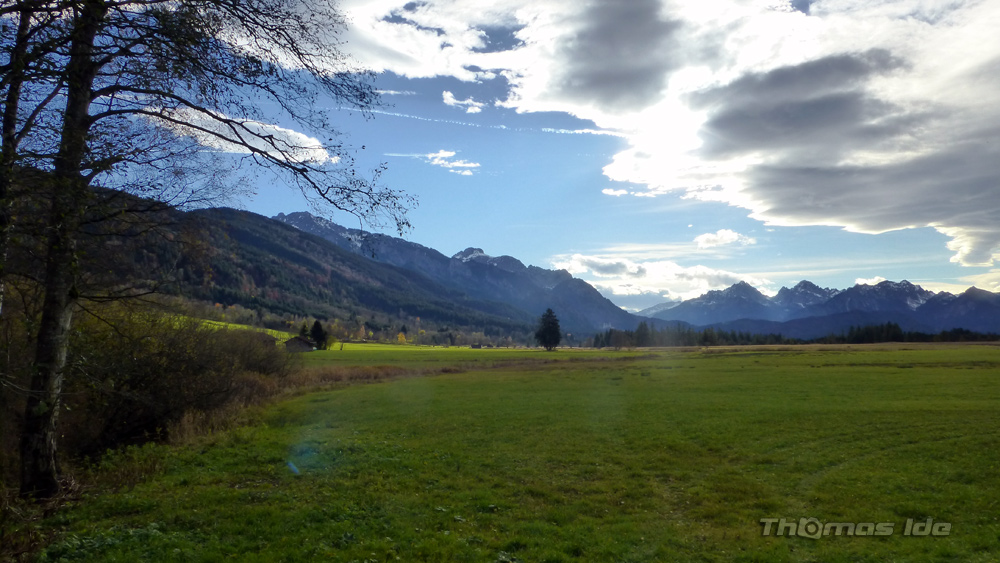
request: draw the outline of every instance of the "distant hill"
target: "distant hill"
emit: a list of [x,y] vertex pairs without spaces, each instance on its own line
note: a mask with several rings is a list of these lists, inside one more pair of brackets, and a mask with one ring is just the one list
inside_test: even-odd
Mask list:
[[351,316],[365,317],[375,314],[402,319],[419,317],[427,323],[492,332],[520,332],[531,330],[537,316],[497,301],[474,298],[408,270],[371,260],[343,249],[322,238],[256,214],[230,209],[205,209],[184,214],[178,226],[186,239],[198,241],[185,247],[177,263],[176,280],[168,286],[170,292],[225,305],[238,304],[248,308],[277,313],[345,319]]
[[474,299],[496,301],[536,317],[549,307],[557,313],[562,329],[568,332],[591,333],[608,328],[634,329],[642,319],[621,309],[584,281],[573,277],[564,270],[551,270],[525,265],[516,258],[508,256],[492,257],[479,248],[469,248],[449,258],[435,250],[398,238],[346,228],[308,213],[301,212],[285,215],[280,213],[274,219],[323,238],[340,248],[361,256],[369,257],[376,262],[395,266],[425,277],[449,289]]
[[491,257],[474,247],[449,258],[434,250],[401,239],[351,230],[299,213],[299,226],[234,209],[215,208],[188,212],[170,211],[160,230],[127,250],[119,246],[108,266],[111,277],[137,287],[157,286],[158,291],[228,307],[237,305],[263,316],[305,316],[376,324],[388,331],[390,325],[441,331],[458,330],[469,333],[527,338],[534,330],[541,313],[551,307],[558,315],[562,330],[582,338],[607,328],[634,329],[642,319],[615,306],[587,283],[565,272],[527,266],[511,256]]
[[1000,333],[1000,295],[972,287],[958,296],[945,292],[935,293],[906,281],[897,282],[885,281],[875,285],[860,284],[844,290],[823,288],[804,280],[792,288],[783,288],[773,297],[767,297],[743,281],[724,290],[711,291],[699,297],[662,309],[651,308],[651,318],[667,321],[683,321],[696,326],[763,334],[781,334],[786,337],[809,339],[846,332],[850,327],[895,322],[905,331],[934,333],[958,328],[987,333]]

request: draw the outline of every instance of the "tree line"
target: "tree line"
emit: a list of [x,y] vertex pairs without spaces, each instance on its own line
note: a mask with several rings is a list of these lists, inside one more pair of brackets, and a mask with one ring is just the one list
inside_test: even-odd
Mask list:
[[710,328],[698,330],[688,325],[676,324],[658,328],[642,321],[635,330],[610,329],[595,335],[590,343],[592,347],[599,348],[611,347],[616,349],[645,347],[715,346],[720,345],[749,345],[782,344],[796,341],[774,334],[764,335],[738,331],[723,331]]
[[847,332],[840,335],[831,335],[815,341],[825,343],[846,343],[850,344],[890,342],[969,342],[992,341],[1000,340],[1000,335],[992,333],[981,333],[961,328],[946,330],[933,334],[914,331],[905,331],[896,323],[888,322],[883,324],[859,326],[851,326]]
[[592,347],[621,349],[651,347],[712,346],[801,344],[810,343],[849,344],[895,342],[963,342],[1000,340],[1000,335],[990,333],[985,334],[959,328],[932,334],[910,331],[903,331],[897,323],[889,322],[882,324],[859,326],[851,326],[846,332],[813,339],[786,338],[780,334],[760,334],[734,330],[726,331],[713,328],[697,329],[691,326],[679,324],[658,328],[642,321],[635,330],[610,329],[595,335],[589,343]]

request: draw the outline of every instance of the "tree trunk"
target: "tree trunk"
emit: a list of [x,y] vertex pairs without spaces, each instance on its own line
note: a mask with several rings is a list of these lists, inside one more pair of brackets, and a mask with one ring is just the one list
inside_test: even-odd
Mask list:
[[[51,233],[46,268],[46,289],[36,351],[35,370],[32,376],[21,441],[21,495],[25,497],[49,498],[59,491],[59,469],[56,456],[57,448],[57,425],[68,345],[68,334],[72,318],[73,284],[72,262],[74,253],[74,242],[63,233]],[[58,206],[54,205],[52,215],[56,216]]]
[[24,77],[28,47],[28,38],[31,26],[32,11],[25,6],[18,13],[18,27],[15,43],[10,55],[10,69],[7,76],[7,92],[2,119],[2,150],[0,150],[0,315],[2,315],[4,299],[6,292],[5,278],[11,222],[10,211],[12,204],[11,190],[17,156],[17,125],[19,106]]
[[75,284],[77,272],[76,238],[82,215],[90,195],[89,185],[83,172],[89,130],[92,123],[89,113],[94,80],[99,67],[93,60],[94,40],[107,13],[107,5],[100,0],[90,0],[77,7],[66,73],[66,104],[58,154],[54,160],[52,195],[48,226],[43,286],[45,294],[37,342],[35,362],[25,414],[23,432],[20,445],[21,461],[21,496],[46,499],[59,491],[59,471],[57,459],[57,425],[68,345],[68,337],[76,296]]

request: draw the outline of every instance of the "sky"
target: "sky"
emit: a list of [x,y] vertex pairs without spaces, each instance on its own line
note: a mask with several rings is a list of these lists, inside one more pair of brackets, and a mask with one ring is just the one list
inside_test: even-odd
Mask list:
[[[363,166],[388,165],[382,183],[417,197],[407,239],[451,255],[471,246],[545,268],[562,268],[591,283],[616,304],[630,310],[693,297],[743,280],[770,295],[805,278],[827,288],[905,279],[935,291],[960,292],[971,286],[1000,292],[1000,33],[1000,2],[993,0],[764,0],[427,0],[342,0],[349,23],[342,48],[360,64],[375,71],[383,102],[370,119],[332,104],[326,109]],[[303,199],[262,175],[246,208],[266,216],[309,209]],[[332,214],[332,220],[358,228],[349,216]]]

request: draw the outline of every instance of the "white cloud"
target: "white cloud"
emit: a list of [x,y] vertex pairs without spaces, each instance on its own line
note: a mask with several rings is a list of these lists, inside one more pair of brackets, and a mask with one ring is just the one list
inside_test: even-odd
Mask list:
[[620,189],[622,190],[616,190],[608,188],[608,189],[601,190],[603,194],[618,197],[628,194],[628,190]]
[[[995,40],[1000,3],[973,0],[870,2],[851,0],[788,3],[747,0],[637,0],[630,2],[575,2],[568,0],[514,0],[487,3],[441,0],[405,4],[397,0],[347,0],[343,7],[355,22],[347,38],[362,63],[409,77],[451,76],[471,83],[502,75],[510,86],[509,96],[499,104],[521,112],[564,111],[626,136],[629,144],[603,169],[610,179],[646,186],[645,196],[676,192],[688,197],[746,208],[754,218],[770,225],[831,225],[869,234],[928,225],[950,237],[956,263],[988,266],[1000,258],[999,145],[994,142],[1000,132],[1000,44]],[[517,42],[491,49],[490,30],[513,29]]]
[[952,283],[935,281],[909,280],[913,283],[935,292],[946,291],[956,295],[962,293],[972,287],[996,293],[1000,291],[1000,269],[992,269],[986,272],[960,277],[957,281],[961,283]]
[[459,173],[463,175],[472,175],[471,169],[480,167],[479,163],[465,161],[463,160],[449,160],[457,154],[453,151],[441,150],[435,153],[424,155],[424,157],[430,164],[450,169],[454,172],[457,167]]
[[163,110],[163,114],[172,120],[179,120],[190,125],[186,127],[171,121],[162,121],[164,126],[180,134],[192,137],[200,144],[218,151],[236,154],[252,154],[256,151],[266,153],[277,160],[314,164],[335,163],[340,159],[330,154],[321,141],[297,131],[279,126],[254,120],[235,118],[216,112],[214,118],[199,112],[185,108],[177,110]]
[[774,293],[767,288],[771,282],[759,276],[742,274],[708,267],[703,265],[683,266],[672,260],[635,260],[617,255],[590,255],[574,254],[554,257],[551,265],[558,269],[564,269],[590,283],[607,294],[626,296],[640,295],[656,301],[643,305],[636,300],[632,300],[635,307],[650,306],[659,302],[697,297],[712,289],[723,289],[741,281],[746,281],[764,292]]
[[567,135],[587,135],[610,136],[622,138],[627,136],[619,132],[607,130],[589,129],[566,129],[546,128],[542,128],[541,131],[548,133],[562,134]]
[[612,289],[595,285],[595,287],[600,293],[620,307],[631,312],[637,312],[650,307],[674,300],[668,295],[662,294],[657,292],[645,291],[641,288],[627,284],[623,284]]
[[876,285],[886,280],[887,279],[881,276],[876,276],[871,278],[858,278],[854,281],[856,285]]
[[729,229],[721,229],[714,233],[708,233],[697,236],[694,240],[698,247],[703,249],[708,248],[733,244],[748,245],[756,244],[756,239],[738,233]]
[[982,289],[993,292],[1000,292],[1000,269],[993,269],[984,273],[962,277],[960,280],[966,284],[961,288],[967,288],[970,284]]
[[480,113],[486,104],[481,102],[477,102],[471,98],[464,100],[458,100],[451,91],[443,91],[443,100],[446,105],[456,107],[462,107],[466,108],[466,112],[471,114]]
[[554,264],[557,269],[564,269],[574,274],[588,272],[601,277],[625,277],[638,278],[646,276],[647,272],[644,267],[628,260],[620,260],[575,254],[563,261]]
[[427,154],[410,154],[388,153],[384,156],[394,157],[413,158],[422,160],[431,165],[449,169],[449,171],[463,176],[471,176],[474,174],[472,170],[482,165],[479,163],[462,160],[452,160],[457,153],[455,151],[439,150],[438,152]]
[[487,6],[454,0],[439,2],[408,3],[396,0],[346,0],[340,4],[350,18],[350,26],[344,36],[350,47],[351,54],[375,71],[391,71],[409,78],[429,78],[437,76],[453,76],[466,81],[490,78],[493,74],[488,71],[469,70],[473,68],[500,68],[483,61],[489,58],[486,53],[479,52],[487,46],[486,35],[480,28],[496,25],[504,26],[516,24],[512,11],[516,5]]
[[941,292],[948,292],[956,295],[960,294],[969,289],[970,285],[935,281],[931,280],[910,280],[913,284],[918,285],[925,289],[936,293]]

